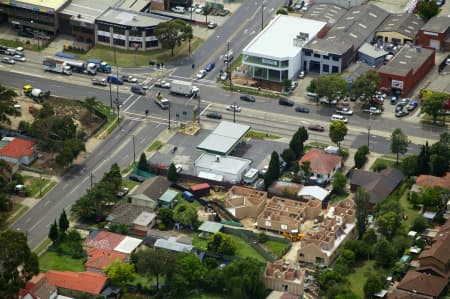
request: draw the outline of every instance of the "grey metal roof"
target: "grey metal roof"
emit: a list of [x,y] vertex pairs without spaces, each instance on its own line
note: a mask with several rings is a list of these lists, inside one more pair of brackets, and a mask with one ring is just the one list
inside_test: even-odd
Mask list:
[[154,245],[155,247],[180,252],[185,252],[187,253],[191,251],[194,247],[195,246],[185,244],[183,243],[177,242],[175,237],[169,237],[169,239],[157,239]]
[[393,14],[389,15],[377,30],[377,32],[396,32],[404,35],[414,40],[416,35],[420,29],[425,23],[422,18],[417,15],[408,13],[402,13],[400,14]]
[[216,153],[225,155],[231,152],[232,150],[246,133],[250,130],[250,126],[224,121],[222,121],[211,134],[206,137],[196,148],[209,152]]
[[364,43],[359,49],[358,52],[359,52],[368,56],[375,58],[381,57],[386,55],[389,53],[381,48],[376,45],[372,45],[368,43]]
[[441,33],[445,32],[449,29],[450,25],[450,17],[440,16],[436,16],[432,18],[421,28],[421,30],[426,31]]
[[156,214],[151,212],[142,212],[133,222],[133,224],[143,226],[147,226],[156,218]]
[[88,0],[71,0],[69,4],[62,9],[61,13],[67,15],[74,17],[72,18],[81,22],[94,23],[95,19],[102,14],[105,10],[111,6],[115,6],[119,0],[98,0],[94,1]]
[[102,15],[97,18],[97,21],[123,25],[123,26],[138,27],[150,27],[158,25],[159,23],[171,20],[171,18],[169,18],[153,14],[144,13],[131,11],[121,8],[109,7]]
[[220,223],[216,222],[208,221],[204,221],[198,229],[199,231],[211,233],[213,234],[218,232],[221,231],[224,225]]
[[119,0],[119,2],[115,7],[123,8],[124,9],[131,10],[135,11],[140,12],[146,7],[149,6],[149,5],[151,1],[145,0]]
[[228,156],[221,156],[217,157],[216,155],[204,153],[195,161],[195,166],[201,168],[209,170],[209,172],[219,171],[221,173],[236,174],[238,173],[250,165],[251,161],[249,160],[236,157]]
[[412,69],[414,73],[431,55],[433,55],[434,51],[430,49],[417,47],[411,47],[404,46],[387,64],[382,66],[378,71],[385,74],[391,74],[405,76]]
[[347,11],[347,9],[331,4],[316,4],[311,7],[303,14],[303,18],[306,18],[321,21],[327,22],[328,26],[330,27],[334,25]]
[[320,39],[316,38],[305,46],[303,47],[308,49],[341,55],[347,52],[352,47],[357,50],[362,44],[368,40],[378,26],[385,20],[388,15],[388,12],[372,4],[368,4],[366,5],[356,6],[351,9],[342,17],[338,21],[327,34],[325,38]]

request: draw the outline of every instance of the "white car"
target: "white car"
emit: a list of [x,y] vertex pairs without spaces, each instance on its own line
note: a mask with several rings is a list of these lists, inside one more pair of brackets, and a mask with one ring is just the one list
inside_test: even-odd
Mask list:
[[22,55],[14,55],[13,58],[14,60],[22,62],[26,62],[26,57]]
[[223,72],[220,77],[221,80],[224,81],[228,79],[228,73],[227,72]]
[[344,115],[352,115],[353,113],[353,112],[350,108],[346,107],[341,108],[343,109],[337,109],[336,112],[337,113]]
[[197,73],[196,77],[197,79],[201,79],[205,77],[207,73],[207,71],[205,70],[201,70]]
[[177,173],[181,173],[183,169],[182,165],[180,164],[175,164],[176,171]]
[[241,107],[237,106],[239,105],[234,104],[232,105],[228,105],[226,108],[226,110],[230,111],[241,112]]
[[170,82],[168,82],[164,80],[159,80],[155,82],[155,87],[157,87],[169,89],[171,86]]

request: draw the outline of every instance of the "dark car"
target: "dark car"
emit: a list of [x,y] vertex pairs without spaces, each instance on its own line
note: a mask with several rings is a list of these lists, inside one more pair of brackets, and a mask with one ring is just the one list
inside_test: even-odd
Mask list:
[[409,115],[409,112],[406,110],[399,110],[401,111],[397,111],[395,114],[395,116],[399,118]]
[[207,64],[205,68],[206,71],[209,72],[215,67],[215,62],[211,62]]
[[280,98],[279,100],[279,104],[281,105],[288,106],[292,106],[290,107],[294,106],[294,102],[291,100],[287,98]]
[[325,131],[324,127],[320,125],[310,125],[309,127],[308,125],[308,130],[314,131],[323,132]]
[[212,112],[207,112],[206,115],[207,118],[218,119],[222,119],[222,114],[221,114],[217,112],[211,111]]
[[135,174],[130,174],[128,178],[133,181],[140,182],[140,183],[145,181],[145,178],[142,176]]
[[418,106],[418,102],[416,101],[411,101],[406,107],[407,110],[411,112],[412,111],[414,111]]
[[396,112],[402,111],[405,106],[405,104],[399,104],[395,107],[395,112],[398,113]]
[[220,16],[225,16],[229,14],[231,12],[227,9],[222,9],[219,13]]
[[307,113],[309,113],[309,108],[302,106],[296,106],[295,109],[296,112]]
[[240,97],[240,101],[241,100],[249,102],[255,102],[255,97],[250,95],[241,95]]
[[22,37],[33,38],[34,36],[34,34],[30,32],[26,31],[20,31],[19,30],[18,35]]

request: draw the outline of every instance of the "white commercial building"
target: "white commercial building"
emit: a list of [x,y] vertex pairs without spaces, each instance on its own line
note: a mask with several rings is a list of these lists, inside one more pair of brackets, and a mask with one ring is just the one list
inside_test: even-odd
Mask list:
[[302,47],[311,40],[317,36],[322,36],[326,34],[328,24],[324,22],[279,14],[243,49],[243,62],[247,67],[247,75],[254,78],[278,82],[281,82],[286,79],[291,79],[300,71],[303,64],[302,59]]
[[224,181],[235,183],[240,182],[243,178],[244,175],[248,170],[252,161],[246,159],[229,156],[223,156],[204,153],[195,161],[195,175],[199,176],[201,173],[203,178],[207,172],[216,176],[222,176]]

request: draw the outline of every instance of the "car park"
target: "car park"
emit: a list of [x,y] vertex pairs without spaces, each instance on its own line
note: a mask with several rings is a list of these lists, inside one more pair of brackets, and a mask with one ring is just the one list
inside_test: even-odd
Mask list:
[[283,106],[290,106],[290,107],[294,106],[294,102],[290,99],[281,97],[279,100],[279,104]]
[[26,62],[26,57],[22,55],[18,54],[17,54],[13,56],[13,59],[17,61],[24,62]]
[[3,57],[1,61],[3,62],[1,63],[11,64],[15,64],[16,62],[13,58],[7,57]]
[[226,110],[230,111],[241,112],[242,108],[241,110],[241,107],[235,104],[231,104],[233,105],[228,105],[226,108]]
[[201,70],[196,74],[196,78],[199,79],[201,79],[205,77],[207,73],[207,71],[205,70]]
[[144,177],[133,173],[134,174],[130,174],[128,178],[130,178],[128,179],[134,181],[139,182],[144,182],[145,180],[145,178]]
[[406,110],[402,110],[404,109],[397,111],[396,110],[395,116],[399,118],[403,117],[408,115],[410,113]]
[[218,24],[217,23],[213,21],[209,21],[207,25],[207,26],[209,29],[213,29],[217,27]]
[[345,124],[348,123],[348,119],[345,117],[341,115],[337,114],[333,114],[330,118],[331,121],[339,121],[345,123]]
[[324,132],[325,130],[325,128],[323,126],[319,125],[315,124],[317,125],[310,125],[306,128],[309,128],[307,129],[313,131]]
[[171,86],[170,82],[163,80],[157,80],[154,85],[156,86],[154,87],[157,87],[169,89]]
[[309,113],[309,108],[302,106],[298,105],[300,106],[296,106],[295,109],[296,112],[307,113]]
[[240,98],[240,100],[250,102],[254,102],[256,101],[254,96],[248,95],[241,95]]
[[336,109],[336,113],[338,113],[344,115],[352,115],[353,113],[353,112],[350,108],[346,107],[344,107],[340,109]]
[[222,119],[222,114],[218,113],[219,112],[209,111],[211,112],[207,112],[206,115],[207,118],[216,119]]
[[205,71],[210,72],[215,66],[215,62],[211,62],[207,64],[204,70],[207,70]]

